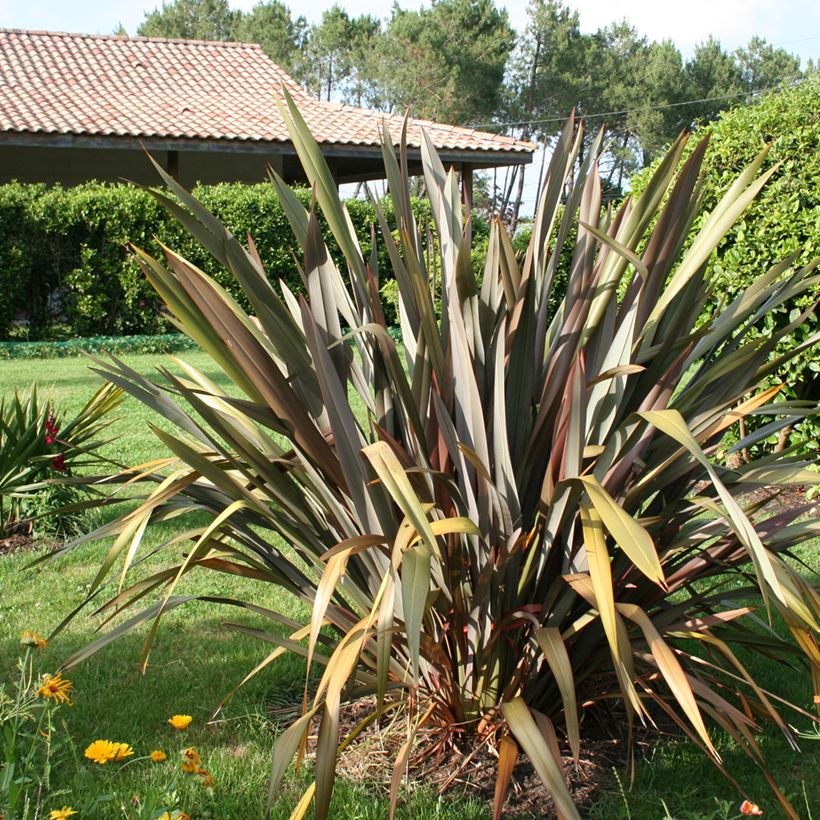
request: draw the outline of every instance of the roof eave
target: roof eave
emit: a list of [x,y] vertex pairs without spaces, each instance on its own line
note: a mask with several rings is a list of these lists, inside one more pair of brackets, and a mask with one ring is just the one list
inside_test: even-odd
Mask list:
[[[48,147],[68,147],[94,149],[131,149],[143,147],[146,151],[204,151],[226,153],[271,154],[295,155],[295,149],[290,141],[275,141],[158,137],[154,136],[138,137],[132,136],[10,131],[0,132],[0,145],[10,145]],[[470,148],[443,148],[437,149],[443,164],[466,163],[475,168],[483,168],[530,164],[534,152],[522,149],[515,150]],[[329,157],[381,159],[381,146],[375,145],[321,142],[322,153]],[[421,148],[408,147],[408,161],[420,162]]]

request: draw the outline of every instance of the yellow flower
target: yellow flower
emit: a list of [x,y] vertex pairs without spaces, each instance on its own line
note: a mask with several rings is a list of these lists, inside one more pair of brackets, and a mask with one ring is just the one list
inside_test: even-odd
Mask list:
[[176,730],[186,730],[192,721],[192,716],[188,715],[174,715],[166,721]]
[[37,633],[33,632],[29,630],[25,630],[22,634],[21,639],[21,644],[29,646],[36,646],[39,650],[44,650],[48,644],[47,640]]
[[84,753],[85,757],[103,766],[107,761],[116,760],[119,753],[120,744],[105,740],[96,740],[87,747]]
[[151,750],[150,757],[153,762],[161,762],[166,760],[167,755],[161,750]]
[[134,754],[132,747],[126,743],[119,742],[113,744],[116,749],[115,754],[114,761],[119,762],[125,759],[125,758]]
[[78,814],[78,813],[68,806],[64,806],[60,809],[52,810],[49,815],[49,820],[67,820],[72,815]]
[[44,675],[42,683],[40,687],[37,691],[37,695],[47,699],[53,700],[56,704],[65,703],[72,706],[72,702],[69,693],[73,686],[70,680],[62,678],[61,672],[53,676],[48,674]]

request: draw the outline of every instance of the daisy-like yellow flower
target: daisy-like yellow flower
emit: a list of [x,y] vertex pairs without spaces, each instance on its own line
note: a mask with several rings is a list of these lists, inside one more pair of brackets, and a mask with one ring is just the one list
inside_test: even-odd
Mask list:
[[68,820],[73,815],[78,813],[70,807],[64,806],[60,809],[55,809],[50,812],[49,816],[49,820]]
[[126,743],[119,742],[113,744],[116,748],[114,760],[115,762],[119,762],[134,754],[132,747]]
[[119,748],[121,744],[112,742],[107,740],[100,739],[93,742],[85,749],[84,756],[96,763],[103,765],[110,761],[115,760],[119,752]]
[[174,715],[166,721],[175,729],[181,731],[187,729],[192,721],[192,716],[188,715]]
[[150,752],[150,757],[152,761],[157,763],[162,762],[167,759],[167,755],[161,750],[157,749]]
[[37,691],[37,695],[47,699],[53,700],[57,704],[65,703],[72,706],[72,702],[69,693],[73,686],[71,681],[63,678],[61,672],[54,675],[45,674],[42,683],[40,687]]
[[38,649],[43,650],[48,646],[47,640],[37,633],[26,629],[21,636],[21,644],[28,646],[36,646]]

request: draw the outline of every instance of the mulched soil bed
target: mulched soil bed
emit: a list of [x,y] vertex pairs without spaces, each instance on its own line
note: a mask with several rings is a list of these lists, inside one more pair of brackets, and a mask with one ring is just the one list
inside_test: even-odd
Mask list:
[[34,540],[29,534],[13,534],[0,539],[0,555],[15,552],[21,550],[28,550],[40,545],[42,542]]
[[[613,772],[617,771],[624,780],[627,755],[625,714],[620,704],[595,704],[582,712],[582,732],[584,739],[580,761],[576,764],[564,743],[562,760],[571,793],[583,816],[585,806],[592,806],[602,795],[618,789]],[[497,760],[495,752],[486,743],[476,750],[470,739],[453,739],[445,754],[424,756],[425,740],[421,738],[420,755],[410,764],[409,777],[411,789],[419,784],[452,795],[461,793],[485,802],[490,811],[494,800]],[[397,754],[406,737],[406,725],[383,722],[381,727],[369,726],[341,755],[336,773],[342,778],[360,783],[367,783],[386,796],[389,792],[389,780]],[[527,759],[522,754],[516,764],[503,811],[505,820],[519,820],[555,817],[555,808],[551,798]],[[676,736],[673,724],[663,715],[654,716],[659,731],[649,732],[636,723],[634,735],[634,752],[636,760],[649,754],[661,735]],[[374,701],[366,700],[343,706],[340,724],[342,738],[374,709]],[[308,756],[315,754],[315,735],[309,741]]]

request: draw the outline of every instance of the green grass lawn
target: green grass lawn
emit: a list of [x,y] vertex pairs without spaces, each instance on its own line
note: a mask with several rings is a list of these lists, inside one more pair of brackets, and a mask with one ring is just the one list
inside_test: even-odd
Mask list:
[[[214,723],[206,723],[214,707],[269,650],[259,642],[226,626],[226,620],[269,629],[260,616],[193,602],[166,615],[144,676],[137,669],[145,629],[119,640],[69,672],[75,688],[75,707],[60,709],[59,743],[66,743],[52,777],[52,789],[65,791],[46,805],[47,810],[68,803],[81,810],[80,817],[128,818],[130,797],[162,794],[174,777],[178,750],[194,744],[217,783],[211,795],[192,777],[175,778],[174,804],[197,817],[244,820],[263,816],[272,740],[288,718],[281,710],[299,703],[304,683],[304,666],[300,659],[285,655],[240,690]],[[696,818],[736,816],[741,797],[692,745],[672,739],[654,746],[639,763],[635,786],[622,792],[615,779],[601,787],[597,801],[585,809],[585,816],[597,818]],[[0,555],[0,681],[9,683],[15,676],[20,634],[25,628],[48,634],[82,599],[108,545],[94,543],[51,562],[29,566],[37,551]],[[101,383],[83,359],[5,361],[0,367],[0,393],[29,387],[32,380],[69,414],[79,409]],[[804,816],[820,816],[820,760],[817,741],[803,740],[803,753],[796,753],[774,732],[762,739],[773,773]],[[208,573],[186,575],[178,592],[248,599],[300,618],[308,613],[303,603],[283,599],[277,590],[248,580]],[[108,454],[130,465],[158,457],[163,451],[147,426],[152,414],[132,399],[120,408]],[[490,817],[487,805],[460,795],[441,799],[421,785],[401,808],[400,817],[462,820]],[[170,755],[166,764],[137,761],[116,774],[108,770],[88,772],[81,759],[84,746],[98,738],[129,742],[140,756],[158,747]],[[382,818],[388,813],[383,788],[371,784],[341,782],[331,816],[341,818]],[[728,738],[716,732],[716,743],[728,767],[770,818],[782,815],[762,777]],[[89,611],[72,622],[35,661],[38,671],[53,671],[66,656],[93,640],[102,619]],[[813,696],[809,673],[755,660],[750,666],[767,687],[807,708]],[[112,778],[120,798],[83,813],[81,796],[91,794],[88,777],[103,789]],[[272,816],[287,818],[307,779],[289,780]],[[165,356],[126,356],[123,361],[144,373],[169,363]],[[204,353],[185,353],[181,357],[219,381],[219,375]],[[191,714],[195,720],[185,733],[175,732],[165,721],[173,713]],[[170,531],[167,524],[148,533],[144,550],[159,543]],[[816,565],[818,548],[806,553]]]

